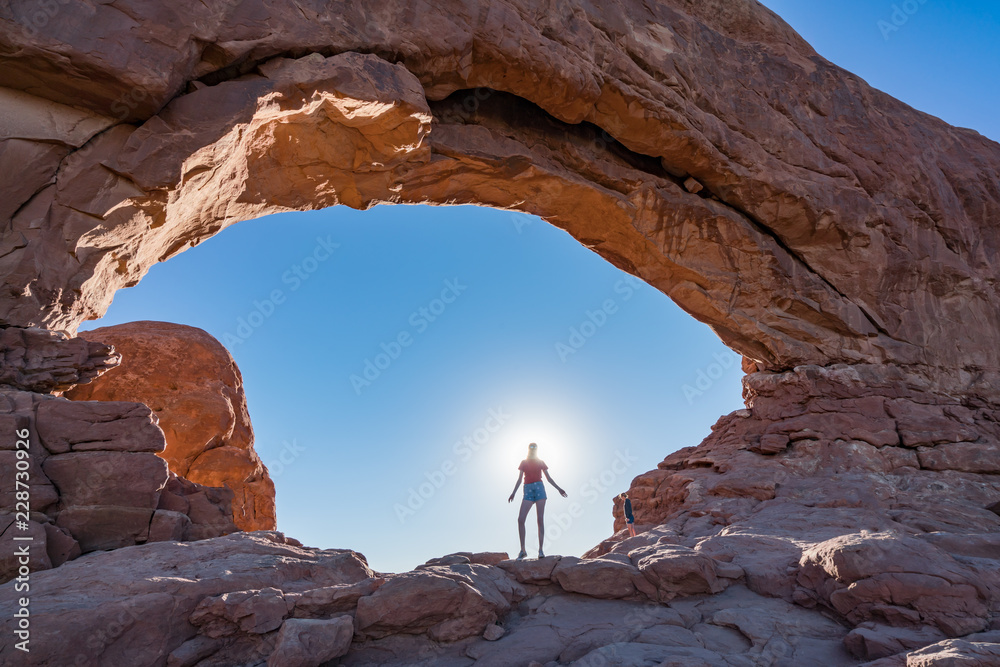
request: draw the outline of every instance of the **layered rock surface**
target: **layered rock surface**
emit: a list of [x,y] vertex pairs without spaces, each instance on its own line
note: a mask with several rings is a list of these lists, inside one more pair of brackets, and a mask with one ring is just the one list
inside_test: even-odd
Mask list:
[[109,346],[79,338],[71,338],[63,333],[43,329],[8,327],[0,330],[0,386],[11,389],[45,393],[67,389],[79,383],[89,381],[117,365],[121,359]]
[[[32,577],[37,633],[68,640],[37,644],[36,663],[219,665],[344,664],[821,665],[989,665],[997,655],[1000,363],[996,220],[1000,217],[1000,146],[907,107],[822,59],[783,22],[753,0],[618,2],[581,5],[493,2],[323,5],[215,0],[175,7],[156,3],[6,5],[0,9],[0,169],[19,175],[0,184],[0,313],[4,430],[30,428],[35,564],[43,569],[92,548],[134,545],[84,556]],[[631,485],[640,535],[618,534],[585,557],[514,563],[474,554],[447,557],[407,574],[377,576],[356,553],[306,550],[276,534],[257,533],[178,543],[197,533],[195,517],[225,517],[216,494],[166,473],[150,410],[137,403],[73,403],[43,395],[91,378],[116,363],[110,348],[58,334],[104,312],[116,289],[136,283],[153,266],[238,221],[276,211],[383,202],[477,203],[534,212],[665,293],[747,358],[747,410],[722,418],[703,445],[676,453]],[[0,587],[4,608],[14,607],[13,588]]]
[[[724,666],[861,665],[875,666],[989,664],[1000,648],[1000,476],[979,471],[992,457],[945,471],[920,466],[921,453],[961,441],[986,447],[996,439],[996,425],[985,408],[919,403],[924,394],[902,381],[877,383],[858,367],[804,368],[785,374],[752,373],[745,381],[748,408],[721,419],[704,443],[669,456],[658,470],[637,477],[630,490],[640,533],[631,539],[623,529],[582,558],[566,556],[516,562],[496,553],[453,553],[401,574],[373,573],[354,552],[309,550],[275,532],[246,533],[188,543],[158,542],[85,555],[55,570],[33,574],[34,620],[44,631],[70,623],[85,637],[109,619],[93,609],[133,610],[114,641],[86,645],[51,643],[30,658],[38,665],[68,660],[67,646],[96,664],[209,665],[317,665],[332,659],[343,665],[546,665],[695,665]],[[137,621],[156,611],[157,627]],[[10,585],[0,589],[0,601],[15,594]],[[772,434],[785,445],[760,446]],[[132,609],[137,599],[156,608]],[[92,406],[51,399],[53,405]]]
[[[496,554],[458,554],[432,561],[406,574],[382,574],[370,571],[362,556],[351,551],[308,549],[276,532],[242,533],[190,543],[164,542],[87,555],[59,569],[34,575],[32,587],[39,599],[33,612],[35,632],[71,637],[72,641],[45,643],[21,660],[25,665],[66,664],[74,660],[100,664],[171,665],[352,665],[520,667],[570,665],[668,665],[730,667],[821,665],[832,667],[866,664],[865,657],[892,654],[869,665],[952,665],[946,660],[979,660],[987,666],[1000,649],[1000,630],[973,633],[960,640],[946,639],[940,631],[867,624],[856,627],[835,612],[755,592],[751,573],[734,564],[716,546],[677,547],[676,536],[664,527],[633,539],[643,542],[591,559],[550,557],[528,561],[496,560]],[[603,570],[600,576],[573,578],[573,570]],[[14,605],[12,589],[0,589],[0,601]],[[170,571],[172,585],[164,587],[158,578]],[[8,632],[13,621],[5,619],[0,627]],[[88,590],[88,596],[72,595],[72,590]],[[12,655],[6,645],[0,655]]]
[[242,219],[280,210],[396,202],[478,203],[535,212],[661,290],[765,370],[785,370],[806,363],[889,363],[904,366],[946,388],[994,393],[999,366],[995,220],[1000,214],[1000,146],[911,109],[823,59],[777,17],[752,0],[616,2],[578,7],[518,1],[447,3],[422,8],[333,6],[304,11],[294,4],[214,1],[180,11],[157,2],[133,3],[125,16],[116,7],[63,4],[40,16],[17,4],[0,9],[0,83],[19,112],[3,134],[5,169],[33,164],[23,180],[6,188],[10,220],[0,256],[9,295],[0,302],[0,322],[68,329],[103,312],[116,289],[138,281],[150,266]]
[[239,370],[228,351],[210,335],[198,328],[168,323],[143,321],[95,329],[82,334],[81,339],[112,346],[122,359],[119,365],[91,382],[79,385],[63,393],[68,399],[88,401],[132,401],[147,404],[156,415],[167,445],[160,455],[176,475],[208,487],[226,487],[233,492],[233,521],[242,530],[270,530],[275,528],[274,485],[253,447],[254,437]]
[[[35,574],[32,585],[38,600],[32,616],[37,636],[57,632],[68,641],[44,643],[23,664],[70,664],[77,659],[101,664],[184,665],[288,664],[317,665],[341,655],[343,665],[526,665],[530,662],[585,665],[609,655],[623,665],[639,664],[634,658],[696,658],[713,665],[772,664],[775,656],[807,662],[822,659],[829,665],[854,664],[840,642],[847,628],[819,613],[752,593],[739,582],[739,570],[730,567],[717,590],[730,587],[724,595],[708,597],[679,589],[670,591],[671,604],[652,604],[645,594],[635,592],[609,599],[569,590],[557,583],[560,568],[581,567],[578,559],[567,565],[557,556],[538,561],[498,561],[493,554],[459,554],[399,575],[372,573],[361,556],[351,551],[307,549],[277,533],[260,531],[188,543],[156,543],[85,556],[55,571]],[[301,637],[310,633],[320,636],[303,652]],[[66,588],[90,591],[87,597],[65,596]],[[172,584],[164,588],[155,578],[170,571]],[[7,587],[0,594],[5,605],[14,592]],[[763,613],[781,621],[755,618]],[[618,562],[605,557],[592,562]]]
[[[854,627],[845,644],[857,657],[880,658],[942,640],[1000,628],[1000,434],[999,412],[971,401],[948,403],[899,378],[889,380],[880,369],[848,367],[804,367],[785,374],[754,373],[744,380],[748,408],[721,418],[703,444],[671,454],[656,470],[635,478],[629,492],[637,522],[649,530],[630,540],[624,530],[587,554],[593,556],[629,552],[654,538],[697,549],[741,568],[750,589],[810,608],[827,609]],[[619,500],[615,527],[625,528]]]
[[[164,438],[150,409],[145,404],[125,402],[72,402],[65,399],[26,392],[0,391],[0,426],[6,433],[0,445],[0,477],[5,483],[0,499],[0,580],[7,581],[19,570],[16,555],[17,537],[30,536],[31,570],[53,568],[84,553],[167,539],[197,539],[222,535],[236,530],[231,514],[232,491],[206,487],[171,475],[164,460],[157,455],[164,447]],[[27,472],[26,489],[15,487],[16,472]],[[23,528],[18,512],[29,512]],[[13,438],[15,433],[28,434],[26,438]]]

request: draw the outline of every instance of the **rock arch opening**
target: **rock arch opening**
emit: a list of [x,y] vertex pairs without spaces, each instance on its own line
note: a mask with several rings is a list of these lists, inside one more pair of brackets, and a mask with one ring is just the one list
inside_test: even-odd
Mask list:
[[[236,225],[205,243],[154,268],[140,285],[120,292],[105,317],[80,328],[82,338],[114,345],[124,358],[120,367],[65,394],[75,400],[139,401],[151,406],[167,436],[165,457],[176,474],[209,486],[229,485],[236,492],[234,515],[266,516],[267,497],[277,496],[277,528],[311,546],[340,547],[347,538],[380,571],[405,571],[445,551],[497,550],[514,538],[516,506],[505,503],[527,440],[539,440],[555,477],[572,494],[568,502],[550,504],[549,551],[580,554],[607,536],[611,497],[673,450],[701,439],[719,414],[740,408],[740,358],[657,291],[613,267],[558,230],[531,216],[474,207],[380,207],[360,213],[344,208],[276,216]],[[239,368],[232,368],[225,352],[190,328],[135,320],[162,320],[196,326],[224,342]],[[245,442],[251,419],[253,446],[275,484],[271,491]],[[462,291],[443,306],[434,302],[450,280]],[[236,523],[246,530],[272,527],[260,520]],[[315,265],[302,264],[319,248],[324,258]]]
[[[221,575],[171,594],[139,595],[188,546],[169,543],[141,547],[164,558],[132,563],[122,549],[92,557],[94,590],[122,592],[67,613],[56,573],[38,573],[32,590],[52,595],[32,610],[32,622],[60,629],[67,641],[39,647],[35,661],[66,662],[62,646],[84,646],[107,625],[98,610],[120,608],[144,619],[173,613],[170,633],[137,623],[84,656],[164,663],[168,650],[181,662],[202,651],[234,651],[262,662],[278,640],[294,644],[304,624],[286,615],[289,601],[315,584],[292,571],[303,567],[345,587],[357,635],[344,618],[323,624],[363,663],[379,638],[404,636],[403,665],[416,641],[445,654],[454,639],[470,639],[483,656],[503,650],[477,638],[539,584],[593,597],[666,603],[680,596],[709,595],[708,612],[724,588],[762,608],[813,620],[823,655],[867,661],[997,626],[999,584],[995,577],[1000,348],[996,266],[1000,209],[1000,147],[970,130],[954,128],[892,99],[823,59],[783,22],[755,1],[612,3],[547,11],[515,1],[422,7],[331,6],[319,11],[279,4],[203,3],[180,12],[150,2],[132,7],[55,3],[35,22],[14,6],[0,16],[2,97],[13,119],[2,138],[4,167],[22,177],[4,186],[0,251],[4,423],[30,434],[40,513],[27,522],[43,568],[72,558],[75,541],[65,527],[79,524],[148,536],[162,465],[134,475],[141,488],[114,486],[125,460],[147,466],[162,442],[145,406],[72,403],[50,395],[94,377],[116,363],[108,348],[71,337],[81,321],[104,312],[115,290],[140,280],[149,267],[241,220],[279,211],[380,203],[469,203],[535,213],[667,295],[754,364],[744,381],[747,407],[722,418],[702,445],[673,454],[632,484],[643,544],[613,537],[579,561],[550,562],[538,572],[485,555],[455,556],[430,566],[448,573],[483,567],[493,584],[461,585],[446,576],[416,571],[381,585],[356,554],[318,555],[275,534],[196,541],[190,549],[214,563],[247,554],[238,584]],[[431,580],[473,619],[388,616],[399,593]],[[210,636],[230,596],[278,612],[261,633],[237,631],[227,649]],[[740,627],[756,644],[807,647],[807,642],[730,614],[718,624]],[[258,577],[261,565],[278,552],[293,564]],[[94,489],[114,491],[115,512]],[[605,648],[573,647],[601,659]],[[80,438],[96,429],[114,438]],[[94,539],[95,550],[122,545]],[[650,656],[633,642],[629,655]]]
[[[481,88],[428,103],[416,79],[403,68],[370,55],[346,54],[325,58],[316,54],[297,59],[277,58],[257,66],[258,75],[193,88],[136,131],[116,125],[69,158],[46,214],[65,229],[91,227],[61,263],[75,274],[58,278],[79,286],[68,291],[37,285],[22,305],[39,310],[39,299],[56,297],[43,308],[41,324],[73,330],[81,319],[103,311],[116,286],[134,284],[150,266],[242,219],[280,210],[311,209],[339,203],[362,208],[378,201],[472,203],[526,210],[562,227],[617,266],[642,277],[714,329],[727,344],[767,367],[789,367],[801,362],[882,358],[881,348],[894,345],[871,323],[862,306],[854,305],[774,234],[714,194],[712,188],[666,160],[636,153],[593,125],[564,123],[518,97]],[[89,204],[74,199],[92,196],[94,186],[107,197]],[[96,229],[90,223],[97,215],[106,221]],[[221,109],[206,119],[205,108]]]
[[[991,349],[943,343],[965,335],[941,304],[921,301],[913,287],[930,278],[904,278],[908,247],[939,243],[950,259],[927,267],[943,291],[971,284],[966,306],[972,318],[993,322],[983,282],[970,281],[991,250],[938,225],[897,231],[902,209],[870,195],[874,154],[862,160],[869,172],[848,169],[840,155],[826,156],[809,138],[777,130],[789,120],[769,106],[760,124],[802,149],[812,162],[783,157],[789,151],[726,136],[731,156],[705,144],[707,135],[729,132],[711,124],[695,129],[669,119],[674,112],[631,111],[613,94],[604,113],[573,114],[547,101],[548,111],[514,92],[430,86],[403,66],[372,55],[347,52],[336,55],[275,56],[247,66],[224,80],[194,81],[139,127],[115,123],[66,156],[52,185],[50,172],[36,175],[42,187],[15,212],[6,265],[32,285],[3,303],[5,321],[73,331],[81,320],[103,313],[115,288],[136,283],[150,266],[240,220],[282,210],[308,210],[338,204],[363,208],[376,203],[470,203],[531,212],[560,227],[616,265],[661,290],[762,370],[786,370],[805,363],[888,363],[937,383],[982,383],[997,365]],[[917,179],[948,181],[941,170],[955,167],[960,155],[990,152],[987,140],[942,126],[929,154],[940,168]],[[963,218],[961,191],[950,197],[910,194],[917,208],[950,207]],[[888,263],[904,272],[873,282],[855,268],[865,261]],[[928,369],[950,364],[964,366],[973,376],[942,379]],[[963,182],[990,201],[987,172]],[[31,100],[52,115],[69,113],[55,102]],[[849,264],[836,264],[839,251],[854,257]],[[840,73],[827,67],[822,74],[833,82]],[[94,131],[110,121],[94,117]]]

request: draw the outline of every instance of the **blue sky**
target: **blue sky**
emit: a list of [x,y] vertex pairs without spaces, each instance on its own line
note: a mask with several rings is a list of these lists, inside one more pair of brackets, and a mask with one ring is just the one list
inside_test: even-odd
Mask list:
[[[312,546],[357,549],[380,571],[404,571],[434,556],[460,550],[517,550],[516,503],[507,503],[526,444],[536,440],[555,480],[571,494],[567,500],[549,492],[547,551],[577,555],[611,534],[611,497],[674,450],[699,443],[719,416],[741,407],[739,360],[708,330],[655,290],[627,276],[556,228],[530,216],[474,207],[383,206],[364,213],[342,208],[275,216],[243,222],[152,270],[137,287],[120,291],[104,319],[81,326],[81,330],[145,318],[199,326],[226,343],[242,370],[259,453],[270,468],[277,487],[278,528]],[[929,0],[885,40],[876,22],[893,14],[892,4],[768,2],[827,57],[914,106],[995,137],[997,48],[996,12],[984,28],[983,13]],[[529,550],[537,542],[529,525]]]
[[918,109],[939,117],[953,125],[974,129],[996,141],[1000,140],[1000,122],[997,111],[1000,99],[1000,2],[988,0],[760,0],[794,28],[822,55],[839,66],[860,76],[874,87],[884,91]]

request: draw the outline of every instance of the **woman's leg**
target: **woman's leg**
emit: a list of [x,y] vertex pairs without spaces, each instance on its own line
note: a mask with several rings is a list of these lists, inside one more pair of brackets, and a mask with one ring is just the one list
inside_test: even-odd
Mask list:
[[532,501],[523,499],[520,509],[518,519],[518,528],[520,543],[520,549],[523,553],[525,550],[525,523],[526,517],[532,505]]
[[[544,511],[546,500],[544,499],[536,501],[536,510],[538,529],[539,551],[541,551],[543,547],[544,535]],[[523,522],[522,524],[522,532],[523,530]]]

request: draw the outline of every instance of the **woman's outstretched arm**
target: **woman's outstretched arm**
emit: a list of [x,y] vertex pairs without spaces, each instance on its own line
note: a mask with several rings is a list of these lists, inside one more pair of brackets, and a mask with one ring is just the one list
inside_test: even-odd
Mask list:
[[519,471],[519,475],[513,491],[510,496],[508,502],[512,502],[518,489],[521,485],[524,473],[523,471]]
[[553,480],[549,473],[547,469],[542,471],[549,482],[563,497],[567,497],[567,493]]

